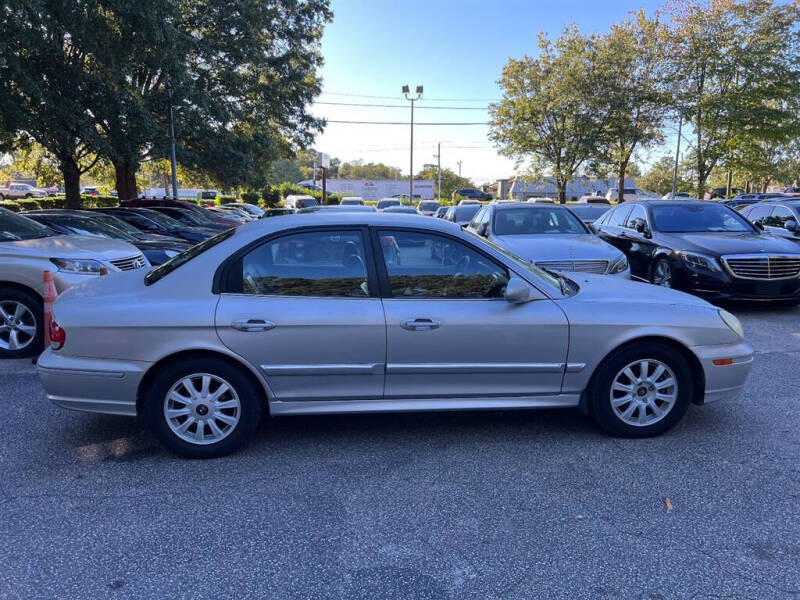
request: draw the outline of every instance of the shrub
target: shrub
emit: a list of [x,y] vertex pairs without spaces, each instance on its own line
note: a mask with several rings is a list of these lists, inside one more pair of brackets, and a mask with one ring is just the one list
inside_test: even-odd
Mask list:
[[38,201],[33,199],[27,198],[16,200],[16,203],[20,210],[26,211],[29,210],[38,210],[42,208]]
[[271,207],[276,207],[280,203],[282,199],[280,190],[278,186],[269,185],[261,191],[261,199],[264,206]]
[[330,205],[338,205],[340,204],[343,197],[343,195],[341,194],[327,194],[327,204]]
[[311,190],[290,182],[284,182],[278,186],[282,199],[285,200],[288,195],[309,195],[319,200],[322,198],[322,191]]
[[84,208],[108,208],[117,207],[119,204],[119,199],[111,196],[82,196],[82,204]]
[[8,200],[3,201],[5,202],[0,202],[0,207],[1,207],[13,212],[20,212],[20,208],[18,204],[14,201]]
[[245,192],[241,194],[241,201],[246,203],[255,204],[259,203],[260,195],[258,192],[252,191],[248,191],[250,192]]
[[233,196],[218,196],[216,200],[216,205],[236,202],[238,200]]

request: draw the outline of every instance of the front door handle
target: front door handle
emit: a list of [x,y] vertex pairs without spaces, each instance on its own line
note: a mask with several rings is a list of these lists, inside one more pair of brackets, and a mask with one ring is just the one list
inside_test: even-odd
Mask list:
[[232,327],[238,331],[249,332],[262,332],[270,330],[276,327],[275,323],[261,319],[240,319],[233,322]]
[[418,318],[416,319],[408,319],[401,322],[401,327],[408,330],[415,331],[426,331],[436,329],[440,326],[440,322],[425,318]]

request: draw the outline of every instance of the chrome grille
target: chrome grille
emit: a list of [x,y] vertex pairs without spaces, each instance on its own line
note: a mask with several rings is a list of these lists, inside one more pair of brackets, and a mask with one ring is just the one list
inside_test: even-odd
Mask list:
[[734,255],[723,257],[723,261],[733,275],[740,278],[764,280],[787,279],[800,276],[800,255]]
[[536,266],[555,271],[583,272],[587,273],[604,274],[608,271],[609,262],[605,260],[556,260],[552,261],[536,261]]
[[122,259],[110,260],[109,262],[120,270],[124,271],[136,269],[145,267],[146,263],[142,254],[140,254]]

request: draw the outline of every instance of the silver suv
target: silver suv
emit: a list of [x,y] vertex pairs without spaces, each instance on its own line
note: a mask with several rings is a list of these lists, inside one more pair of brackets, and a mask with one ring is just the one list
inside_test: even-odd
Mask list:
[[44,225],[0,207],[0,358],[18,358],[37,355],[43,347],[43,272],[46,268],[52,272],[56,289],[60,293],[71,286],[96,276],[113,272],[148,267],[148,262],[139,250],[127,243],[106,239],[59,235]]

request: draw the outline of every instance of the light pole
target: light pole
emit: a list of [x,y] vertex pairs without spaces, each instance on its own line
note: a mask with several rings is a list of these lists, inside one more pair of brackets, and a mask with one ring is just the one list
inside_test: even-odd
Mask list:
[[171,84],[169,72],[167,72],[166,81],[166,85],[168,93],[169,115],[170,154],[171,166],[171,173],[173,192],[173,199],[178,200],[178,194],[177,172],[176,161],[175,134]]
[[679,116],[678,135],[675,159],[673,177],[671,199],[675,199],[677,188],[677,183],[679,160],[681,139],[682,123],[682,117],[683,113],[682,108],[678,108]]
[[409,182],[409,203],[413,206],[413,144],[414,122],[414,103],[422,97],[423,91],[423,85],[417,85],[415,91],[416,97],[410,97],[410,86],[406,84],[402,86],[402,92],[405,98],[411,102],[410,138],[410,159]]

